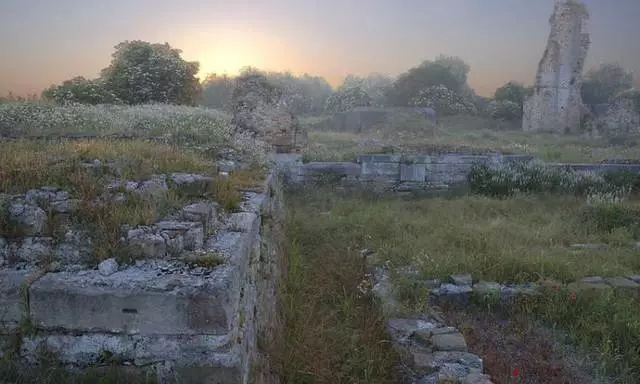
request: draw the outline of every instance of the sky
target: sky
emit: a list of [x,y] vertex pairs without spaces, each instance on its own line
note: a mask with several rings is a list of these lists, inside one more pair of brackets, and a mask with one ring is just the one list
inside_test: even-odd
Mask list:
[[[491,95],[497,87],[511,80],[531,84],[545,47],[554,0],[215,0],[0,0],[0,96],[12,90],[14,94],[40,93],[46,87],[76,76],[97,77],[100,70],[109,64],[115,45],[124,40],[142,40],[169,44],[183,51],[183,58],[201,62],[201,78],[209,72],[234,74],[248,64],[261,69],[324,76],[335,86],[348,74],[364,75],[373,72],[395,75],[441,54],[462,57],[470,66],[469,82],[479,95]],[[591,14],[589,25],[592,43],[585,66],[589,68],[605,62],[617,62],[640,75],[640,0],[583,0]]]

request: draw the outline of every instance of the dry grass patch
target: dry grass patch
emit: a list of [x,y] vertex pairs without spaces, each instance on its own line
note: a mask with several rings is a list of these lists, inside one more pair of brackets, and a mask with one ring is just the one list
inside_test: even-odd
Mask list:
[[204,174],[214,174],[215,170],[213,161],[195,153],[187,152],[165,144],[140,141],[90,140],[57,142],[45,141],[20,140],[0,143],[4,159],[0,166],[0,191],[7,193],[20,193],[30,189],[48,185],[66,188],[75,186],[72,180],[68,177],[83,168],[82,163],[91,162],[97,159],[104,165],[102,170],[108,175],[110,171],[106,164],[117,161],[117,166],[121,169],[123,178],[137,180],[148,178],[152,174],[179,172],[190,172]]

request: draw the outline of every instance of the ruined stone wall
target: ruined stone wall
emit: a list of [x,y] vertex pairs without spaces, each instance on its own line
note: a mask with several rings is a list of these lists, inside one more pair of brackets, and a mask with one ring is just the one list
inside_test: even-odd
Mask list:
[[552,131],[564,133],[575,133],[579,131],[582,114],[582,102],[581,95],[582,73],[590,42],[590,37],[587,31],[589,14],[585,6],[576,0],[557,0],[550,21],[551,29],[543,56],[539,64],[534,85],[534,94],[525,101],[524,110],[523,131]]
[[[36,367],[45,351],[70,369],[115,365],[132,372],[145,371],[158,378],[160,383],[277,383],[259,339],[275,345],[279,337],[281,324],[277,310],[277,289],[284,265],[280,227],[284,209],[279,178],[273,173],[258,192],[246,192],[238,212],[228,212],[213,201],[204,200],[184,207],[177,213],[149,226],[123,229],[123,252],[127,249],[129,264],[108,259],[95,266],[88,262],[92,245],[85,228],[67,227],[55,238],[49,232],[45,206],[71,218],[67,223],[73,223],[76,202],[64,191],[52,188],[33,190],[22,196],[5,196],[6,214],[26,231],[9,238],[0,238],[0,358],[8,356],[27,367]],[[193,190],[210,181],[206,177],[189,174],[158,175],[145,182],[128,181],[114,190],[113,198],[118,199],[121,188],[148,192],[170,188]]]
[[[503,155],[499,154],[473,155],[462,153],[441,153],[430,155],[419,156],[389,155],[361,155],[353,162],[315,162],[303,164],[297,155],[284,155],[276,159],[285,178],[285,183],[292,186],[316,183],[336,183],[346,186],[358,186],[377,191],[389,191],[403,193],[412,193],[442,191],[455,187],[465,186],[467,180],[467,176],[474,163],[501,164],[536,160],[533,156],[521,155]],[[546,165],[582,173],[631,172],[640,173],[640,164],[609,163],[595,164],[576,164],[552,163]]]

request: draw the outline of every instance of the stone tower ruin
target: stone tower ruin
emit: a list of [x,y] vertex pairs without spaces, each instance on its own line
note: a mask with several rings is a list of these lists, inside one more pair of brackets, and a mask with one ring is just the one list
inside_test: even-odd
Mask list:
[[551,131],[561,133],[575,133],[579,131],[582,114],[582,101],[581,96],[582,72],[590,43],[590,39],[587,27],[589,16],[586,6],[577,0],[556,0],[553,13],[550,19],[550,32],[542,59],[539,63],[534,85],[534,94],[524,102],[523,131]]

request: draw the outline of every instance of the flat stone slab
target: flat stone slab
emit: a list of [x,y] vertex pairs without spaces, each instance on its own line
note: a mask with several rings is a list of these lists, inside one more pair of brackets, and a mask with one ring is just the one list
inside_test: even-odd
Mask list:
[[45,329],[64,329],[76,331],[151,335],[156,334],[227,334],[233,327],[237,317],[240,286],[238,267],[224,265],[217,268],[208,276],[199,276],[176,274],[159,275],[157,270],[133,267],[105,276],[94,270],[77,273],[64,272],[47,274],[30,287],[30,301],[32,320],[37,327]]
[[457,331],[453,333],[434,334],[430,340],[436,351],[457,351],[466,352],[468,349],[466,342],[463,335]]
[[629,279],[621,277],[609,277],[604,279],[605,282],[613,287],[618,288],[640,288],[640,284]]

